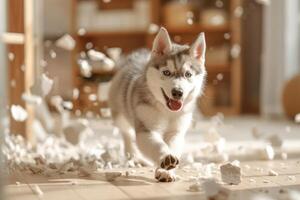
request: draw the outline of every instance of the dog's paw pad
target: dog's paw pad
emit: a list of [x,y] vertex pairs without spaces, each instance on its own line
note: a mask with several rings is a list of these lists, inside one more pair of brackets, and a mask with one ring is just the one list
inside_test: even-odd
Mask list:
[[170,155],[165,156],[162,160],[160,165],[161,167],[161,168],[169,170],[175,168],[179,163],[179,161],[177,157],[170,154]]
[[174,182],[176,180],[176,176],[174,172],[169,170],[158,168],[157,168],[155,172],[155,178],[160,182]]

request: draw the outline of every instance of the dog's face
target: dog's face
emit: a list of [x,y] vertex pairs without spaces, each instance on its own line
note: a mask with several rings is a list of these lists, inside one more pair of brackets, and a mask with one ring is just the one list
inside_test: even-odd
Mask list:
[[196,98],[201,94],[205,79],[206,73],[204,65],[205,59],[205,50],[206,48],[204,35],[202,32],[191,47],[184,45],[172,44],[166,29],[162,28],[154,40],[151,58],[146,73],[147,83],[152,93],[158,101],[167,107],[171,111],[179,111],[186,105]]

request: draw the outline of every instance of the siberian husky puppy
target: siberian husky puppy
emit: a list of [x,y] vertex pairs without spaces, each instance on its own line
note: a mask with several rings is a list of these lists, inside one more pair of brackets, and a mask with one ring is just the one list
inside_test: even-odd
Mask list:
[[109,102],[115,124],[123,135],[124,141],[125,152],[146,163],[150,161],[158,167],[155,173],[155,178],[160,181],[165,182],[175,181],[174,168],[179,164],[179,160],[184,146],[184,137],[192,121],[192,115],[197,99],[202,93],[206,75],[205,65],[205,58],[206,45],[204,33],[201,33],[191,46],[172,43],[166,28],[161,28],[154,40],[151,52],[146,50],[140,50],[127,57],[120,67],[121,69],[113,78],[109,96]]

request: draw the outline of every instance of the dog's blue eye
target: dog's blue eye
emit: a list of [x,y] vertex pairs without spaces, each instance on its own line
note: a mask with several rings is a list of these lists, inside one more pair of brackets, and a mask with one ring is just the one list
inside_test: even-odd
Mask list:
[[163,73],[165,76],[170,76],[171,74],[172,73],[168,70],[164,70]]
[[188,70],[186,73],[185,71],[185,76],[186,78],[190,78],[192,75]]

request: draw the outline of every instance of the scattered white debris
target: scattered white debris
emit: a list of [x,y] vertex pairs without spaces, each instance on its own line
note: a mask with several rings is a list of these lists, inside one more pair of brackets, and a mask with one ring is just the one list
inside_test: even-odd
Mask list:
[[92,67],[88,62],[87,60],[78,60],[78,63],[80,67],[80,71],[81,75],[87,78],[91,77],[92,75]]
[[76,44],[75,40],[68,34],[66,34],[64,35],[55,42],[55,44],[56,46],[70,51],[74,49]]
[[268,138],[269,141],[273,147],[281,147],[283,143],[282,139],[280,138],[278,134],[274,134],[269,137]]
[[43,96],[44,96],[48,95],[51,90],[54,83],[54,81],[48,77],[47,78],[46,74],[42,74],[41,81],[41,91]]
[[224,39],[229,40],[231,37],[230,33],[224,33]]
[[13,89],[16,85],[16,80],[12,79],[10,83],[11,87],[13,87]]
[[234,44],[231,49],[230,52],[232,58],[234,58],[234,59],[239,57],[241,50],[241,46],[238,44]]
[[242,16],[244,12],[244,11],[243,7],[239,6],[235,8],[234,11],[234,16],[238,18],[242,17]]
[[93,43],[92,42],[88,42],[87,44],[86,42],[85,48],[88,49],[88,50],[93,48]]
[[295,115],[294,119],[296,123],[300,123],[300,113],[299,113]]
[[86,125],[87,124],[82,121],[78,121],[72,123],[63,129],[63,132],[66,139],[68,141],[72,144],[75,145],[79,143],[82,138],[82,137],[86,136],[90,136],[94,135],[94,134],[93,130]]
[[9,61],[13,61],[15,58],[15,57],[14,53],[10,52],[9,51],[8,56]]
[[236,165],[240,165],[236,162],[237,163],[229,163],[221,165],[220,169],[222,181],[225,183],[232,184],[238,185],[241,181],[241,170],[239,166]]
[[224,77],[222,73],[218,73],[216,77],[216,78],[218,81],[222,81]]
[[159,30],[159,26],[157,24],[153,24],[153,23],[149,25],[148,29],[148,33],[150,34],[154,34],[158,32]]
[[215,3],[216,7],[221,8],[225,5],[224,4],[222,0],[217,0]]
[[36,184],[35,184],[32,189],[35,194],[39,196],[43,196],[43,193],[39,186]]
[[18,105],[12,105],[10,111],[11,109],[11,113],[14,120],[17,121],[21,122],[26,120],[28,116],[28,114],[24,108],[22,106]]
[[50,50],[49,53],[49,54],[52,59],[56,58],[56,56],[57,56],[55,51],[54,50]]
[[73,91],[73,98],[74,100],[78,99],[80,92],[78,88],[74,88]]
[[270,169],[268,173],[269,175],[270,176],[278,176],[278,173],[275,171],[271,169],[271,171]]
[[90,59],[94,61],[101,61],[105,58],[106,58],[105,54],[104,54],[101,52],[100,52],[92,49],[87,52],[87,53]]
[[84,28],[80,28],[77,32],[78,35],[82,36],[86,34],[86,30]]
[[105,177],[107,181],[113,181],[117,178],[121,176],[123,174],[120,172],[105,172]]
[[117,47],[113,47],[115,48],[108,48],[106,51],[109,57],[115,62],[118,62],[116,61],[120,60],[122,52],[122,49]]
[[22,96],[22,100],[23,100],[28,103],[34,105],[40,105],[42,102],[42,98],[39,96],[31,94],[23,93]]
[[102,62],[102,66],[101,66],[103,70],[108,71],[114,70],[113,69],[115,66],[115,62],[109,58],[107,57],[105,57]]
[[20,185],[21,183],[17,181],[16,180],[16,185]]
[[270,183],[270,181],[268,180],[263,180],[263,183]]
[[202,187],[201,183],[197,182],[189,186],[189,191],[194,192],[202,191],[201,190],[201,185]]
[[206,197],[212,197],[218,194],[221,188],[219,184],[217,183],[215,179],[211,178],[207,179],[202,180],[202,187],[205,192]]
[[256,139],[260,139],[262,136],[262,132],[259,131],[257,127],[252,127],[252,128],[251,132],[253,137]]
[[262,159],[271,160],[273,160],[275,156],[274,150],[272,146],[270,145],[266,145],[263,149],[259,150],[259,153]]

